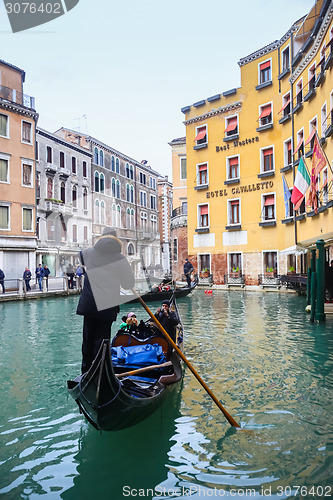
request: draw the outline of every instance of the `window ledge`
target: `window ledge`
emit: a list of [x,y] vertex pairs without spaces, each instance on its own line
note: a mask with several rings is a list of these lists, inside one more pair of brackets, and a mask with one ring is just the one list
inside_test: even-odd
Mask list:
[[275,170],[273,170],[269,171],[263,172],[257,175],[258,178],[263,178],[273,176],[275,176]]
[[273,84],[272,80],[270,80],[266,82],[260,84],[255,87],[255,91],[256,89],[257,91],[270,86]]
[[293,164],[294,166],[298,166],[298,165],[300,161],[300,159],[298,159],[294,161]]
[[321,146],[325,145],[326,141],[326,138],[325,137],[321,137],[319,141],[319,142]]
[[322,213],[326,211],[327,211],[327,205],[325,204],[318,208],[318,213]]
[[208,189],[209,185],[207,184],[201,184],[203,185],[198,185],[193,188],[196,190],[201,190]]
[[305,213],[298,215],[295,220],[298,221],[304,220],[306,215]]
[[333,200],[331,200],[326,203],[326,207],[329,208],[333,206]]
[[229,231],[234,231],[241,230],[241,224],[231,224],[226,226],[225,225],[225,229]]
[[236,134],[232,134],[234,135],[226,136],[224,139],[223,137],[223,142],[233,141],[239,139],[239,135],[238,133]]
[[306,101],[311,100],[312,96],[313,98],[316,92],[316,90],[314,89],[310,90],[304,97],[304,101]]
[[206,143],[200,144],[193,147],[194,150],[202,149],[207,147],[208,145],[207,141]]
[[313,149],[309,150],[309,151],[305,153],[305,157],[307,158],[312,156],[313,152]]
[[201,228],[197,228],[196,227],[195,232],[200,233],[208,233],[209,231],[209,227],[199,227]]
[[292,164],[289,164],[285,166],[280,169],[280,173],[284,173],[289,171],[292,170],[293,167]]
[[291,114],[289,113],[288,115],[284,116],[279,120],[279,124],[281,124],[285,123],[291,119]]
[[285,219],[284,219],[281,221],[283,225],[284,224],[288,224],[293,223],[294,219],[293,217],[289,217]]
[[289,67],[285,69],[278,75],[278,79],[280,80],[282,79],[290,73],[290,67]]
[[276,221],[274,220],[267,220],[269,221],[264,221],[259,223],[259,226],[264,227],[272,226],[276,226]]
[[233,184],[237,184],[240,183],[240,178],[235,178],[233,179],[229,179],[225,181],[224,182],[225,185]]
[[303,102],[297,104],[296,105],[293,109],[292,112],[295,113],[296,113],[301,110],[303,106]]
[[317,215],[319,215],[318,210],[316,214],[314,210],[313,210],[311,211],[306,214],[308,218],[309,217],[319,216]]
[[273,122],[260,126],[257,128],[256,129],[257,132],[265,131],[270,129],[273,128]]

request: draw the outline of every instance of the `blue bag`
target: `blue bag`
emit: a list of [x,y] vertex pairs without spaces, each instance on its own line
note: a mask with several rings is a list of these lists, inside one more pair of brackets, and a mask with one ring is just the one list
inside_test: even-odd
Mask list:
[[143,345],[138,345],[125,347],[121,346],[111,348],[112,363],[116,365],[123,365],[129,367],[140,367],[147,366],[164,363],[166,359],[161,346],[158,344],[145,344]]

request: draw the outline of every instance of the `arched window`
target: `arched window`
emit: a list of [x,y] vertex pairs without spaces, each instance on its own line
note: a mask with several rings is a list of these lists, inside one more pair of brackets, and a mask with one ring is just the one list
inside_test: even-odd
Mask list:
[[96,200],[95,203],[95,213],[94,215],[95,223],[99,224],[100,220],[100,215],[99,204],[99,200]]
[[126,212],[126,227],[127,229],[131,227],[131,220],[130,209],[128,208]]
[[65,197],[65,182],[61,182],[60,187],[60,198],[63,203],[65,203],[66,202]]
[[111,156],[111,169],[114,173],[115,171],[115,157],[113,156]]
[[126,163],[126,177],[129,178],[130,178],[130,170],[129,165],[130,164]]
[[116,227],[116,206],[114,203],[112,206],[112,226],[115,227]]
[[100,215],[101,215],[100,219],[100,223],[103,225],[105,225],[105,206],[104,201],[101,201],[100,210]]
[[102,172],[100,175],[100,192],[103,193],[104,193],[104,175]]
[[77,206],[77,187],[74,185],[72,189],[72,199],[73,207],[76,208]]
[[119,175],[120,169],[120,165],[119,160],[120,159],[116,158],[116,173],[118,173]]
[[116,182],[116,196],[119,200],[120,198],[120,182],[118,179]]
[[132,243],[129,243],[128,248],[128,254],[129,256],[134,255],[135,251],[134,252],[134,247]]
[[112,197],[115,197],[116,195],[116,185],[115,180],[116,179],[112,178],[111,187],[111,193]]
[[94,163],[98,165],[98,149],[96,146],[94,149]]
[[117,205],[117,218],[116,223],[117,221],[116,225],[117,227],[121,227],[121,209],[119,205]]
[[53,180],[52,178],[48,178],[47,183],[47,198],[53,198]]
[[126,201],[128,201],[129,203],[130,199],[130,188],[129,184],[126,184]]
[[134,228],[135,224],[134,223],[134,209],[131,209],[131,225],[130,223],[131,228]]
[[104,166],[104,155],[103,150],[100,150],[99,155],[99,164],[100,166]]
[[131,164],[130,169],[130,178],[133,179],[134,179],[134,168]]
[[86,188],[84,188],[83,191],[83,210],[87,210],[87,199],[88,193]]
[[95,172],[94,176],[95,182],[95,192],[99,192],[99,176],[98,172]]
[[134,203],[134,188],[135,187],[131,186],[131,194],[130,199],[131,203]]

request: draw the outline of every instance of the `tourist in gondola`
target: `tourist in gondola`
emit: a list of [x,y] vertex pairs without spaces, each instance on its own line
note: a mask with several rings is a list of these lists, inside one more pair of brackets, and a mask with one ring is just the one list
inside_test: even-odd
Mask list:
[[189,288],[191,285],[191,274],[194,270],[194,268],[192,264],[187,257],[185,260],[184,268],[184,272]]
[[155,314],[155,316],[166,331],[175,342],[176,336],[175,328],[178,323],[178,319],[176,313],[170,310],[170,304],[168,300],[163,300],[161,307],[158,308]]
[[115,230],[111,228],[105,228],[102,235],[92,247],[80,252],[81,263],[86,267],[84,284],[77,309],[77,314],[84,316],[81,370],[83,374],[88,371],[104,338],[110,340],[112,323],[116,320],[119,311],[120,297],[120,286],[127,290],[134,286],[134,277],[130,266],[126,258],[121,254],[122,246],[121,240],[117,239]]
[[23,274],[23,278],[25,282],[26,291],[31,291],[30,281],[32,276],[31,273],[31,272],[27,266]]

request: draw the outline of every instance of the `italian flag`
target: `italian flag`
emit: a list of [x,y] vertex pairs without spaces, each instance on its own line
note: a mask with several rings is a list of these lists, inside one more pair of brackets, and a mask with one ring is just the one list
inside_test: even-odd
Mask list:
[[301,157],[297,172],[292,193],[291,197],[291,201],[295,206],[299,200],[303,198],[310,185],[310,178],[302,158]]

